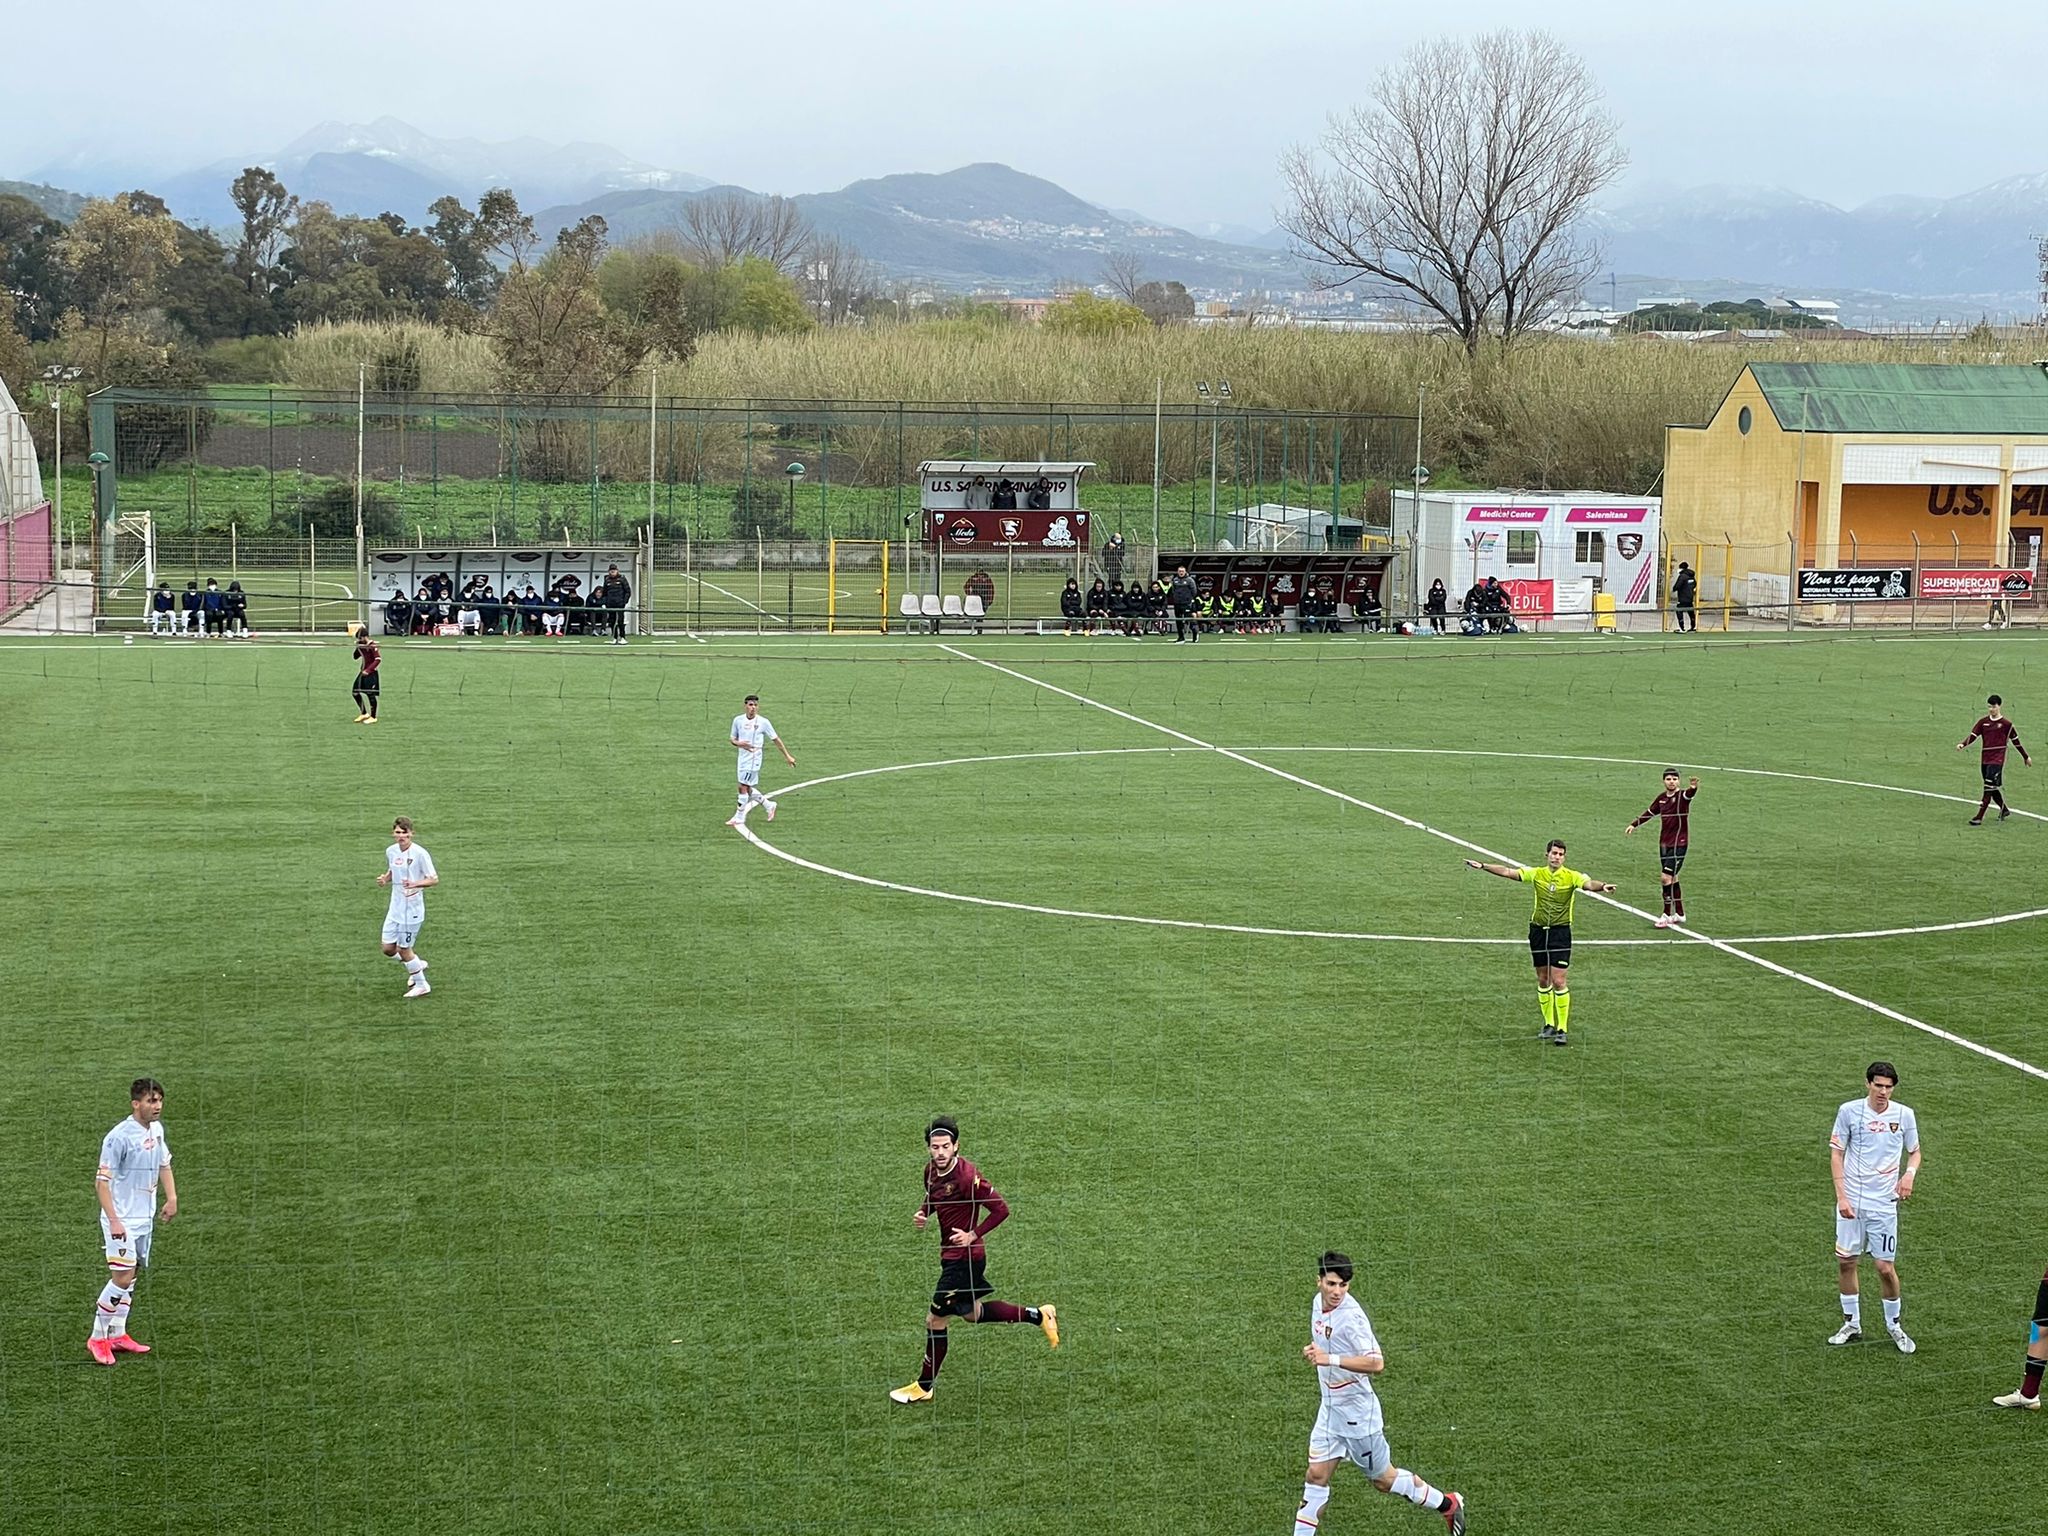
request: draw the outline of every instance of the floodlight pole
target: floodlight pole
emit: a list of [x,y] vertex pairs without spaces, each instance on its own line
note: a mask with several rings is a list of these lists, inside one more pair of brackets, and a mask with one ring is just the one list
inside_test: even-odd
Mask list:
[[1159,527],[1161,496],[1161,458],[1163,415],[1163,375],[1155,381],[1155,432],[1152,510],[1152,543],[1156,554],[1159,544],[1160,531]]
[[55,491],[53,509],[53,578],[56,633],[64,631],[64,579],[63,464],[62,444],[63,426],[63,387],[81,377],[84,371],[81,366],[59,363],[45,367],[41,376],[51,385],[53,411],[55,415]]
[[655,565],[655,539],[658,414],[658,365],[650,364],[649,415],[647,563],[643,581],[642,606],[645,632],[651,635],[654,631],[653,579]]
[[367,628],[369,620],[368,584],[363,513],[363,487],[366,398],[366,365],[359,362],[356,462],[354,508],[355,560],[358,582],[362,592],[359,620]]

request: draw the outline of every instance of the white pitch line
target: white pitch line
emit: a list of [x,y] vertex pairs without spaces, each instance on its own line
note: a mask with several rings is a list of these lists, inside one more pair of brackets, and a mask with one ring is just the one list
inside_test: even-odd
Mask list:
[[786,617],[774,614],[769,610],[737,593],[717,584],[706,581],[692,573],[683,573],[687,579],[694,581],[701,587],[714,591],[733,599],[775,621],[787,625],[788,621]]
[[[1194,747],[1135,747],[1129,748],[1075,749],[991,754],[875,766],[799,781],[779,790],[778,799],[815,787],[881,775],[987,764],[1106,756],[1171,754]],[[1813,943],[1915,936],[1996,926],[2048,916],[2048,907],[1964,920],[1866,930],[1747,936],[1726,940],[1737,945]],[[1154,921],[1125,914],[1047,908],[1030,903],[970,896],[891,882],[791,856],[748,831],[749,839],[762,849],[808,869],[879,888],[1019,911],[1127,922]],[[1244,747],[1247,752],[1477,756],[1546,761],[1589,761],[1653,767],[1665,759],[1591,758],[1568,754],[1365,746],[1303,746]],[[1158,919],[1167,925],[1297,937],[1392,941],[1457,945],[1515,944],[1521,941],[1473,937],[1262,928],[1187,920]],[[1668,939],[1586,939],[1576,941],[1582,947],[1644,947],[1673,943]],[[1774,772],[1699,765],[1714,773]],[[1913,794],[1925,793],[1881,784],[1867,787]],[[1842,782],[1795,774],[1775,776]],[[1213,748],[1212,755],[1229,749]]]
[[[1407,816],[1238,753],[1203,742],[1199,738],[943,644],[938,648],[956,657],[1198,747],[1204,747],[1257,770],[1393,820],[1399,824],[1504,863],[1513,862],[1503,855]],[[1666,929],[1764,969],[2047,1082],[2048,1071],[2022,1060],[1689,927]],[[1648,921],[1648,912],[1597,893],[1593,898]]]

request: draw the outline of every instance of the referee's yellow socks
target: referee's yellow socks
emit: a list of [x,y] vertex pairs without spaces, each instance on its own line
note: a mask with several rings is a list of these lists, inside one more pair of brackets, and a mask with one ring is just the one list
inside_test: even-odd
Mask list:
[[1557,1030],[1562,1034],[1568,1030],[1570,1006],[1570,995],[1568,989],[1557,989],[1552,999]]
[[1545,1027],[1557,1027],[1558,1021],[1553,991],[1549,988],[1539,987],[1537,991],[1539,1007]]

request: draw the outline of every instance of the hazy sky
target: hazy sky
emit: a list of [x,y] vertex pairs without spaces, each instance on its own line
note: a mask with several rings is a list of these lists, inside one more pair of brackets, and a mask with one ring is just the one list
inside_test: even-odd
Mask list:
[[[181,8],[105,0],[82,14],[47,6],[12,7],[0,37],[16,65],[0,115],[0,176],[19,176],[76,152],[148,173],[269,155],[319,120],[399,117],[434,135],[602,140],[637,159],[773,192],[824,191],[860,177],[999,159],[1095,200],[1184,224],[1210,219],[1267,226],[1278,195],[1276,159],[1287,144],[1316,137],[1328,113],[1366,98],[1374,74],[1425,34],[1528,24],[1530,7],[1486,0],[1438,9],[1300,0],[1221,4],[1208,0],[1037,0],[1032,3],[694,3],[690,0],[495,0],[368,0]],[[1950,196],[2014,173],[2048,171],[2048,126],[2033,65],[2048,44],[2048,5],[2036,0],[1771,4],[1739,0],[1700,10],[1604,0],[1556,0],[1540,14],[1603,81],[1632,157],[1629,185],[1729,182],[1779,185],[1845,205],[1891,191]]]

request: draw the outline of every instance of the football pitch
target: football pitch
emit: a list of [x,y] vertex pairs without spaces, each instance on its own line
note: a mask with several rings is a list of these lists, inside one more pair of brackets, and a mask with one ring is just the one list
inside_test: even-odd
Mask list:
[[[345,641],[0,643],[0,905],[0,1528],[10,1532],[1281,1532],[1298,1502],[1317,1382],[1301,1358],[1317,1253],[1345,1249],[1388,1362],[1378,1381],[1395,1463],[1464,1493],[1474,1533],[1814,1532],[1866,1517],[1899,1532],[2020,1531],[2040,1517],[2048,1416],[2005,1412],[2048,1242],[2042,1163],[2048,769],[2007,768],[2014,818],[1972,829],[1978,766],[1953,748],[1996,690],[2038,757],[2048,731],[2048,652],[2011,637],[1424,640],[769,637],[602,645],[387,643],[381,723],[356,726]],[[1863,1343],[1838,1349],[1828,1129],[1874,1058],[1896,1063],[1927,1157],[1899,1237],[1910,1358],[1886,1341],[1866,1265]],[[1013,1213],[988,1241],[997,1296],[1059,1306],[1060,1349],[1029,1328],[956,1324],[934,1402],[898,1407],[886,1394],[916,1376],[938,1244],[914,1230],[926,1120],[944,1110]],[[103,1268],[94,1224],[94,1153],[142,1073],[162,1079],[181,1213],[158,1227],[132,1325],[155,1352],[98,1369],[83,1348]],[[1578,898],[1570,1050],[1537,1044],[1526,889],[1466,869],[1465,857],[1537,864],[1551,835],[1617,896]],[[419,940],[435,990],[414,1002],[377,946],[393,815],[409,814],[440,872]],[[1657,932],[1656,825],[1625,838],[1670,765],[1699,776],[1683,933]],[[780,814],[734,832],[731,720],[750,691],[799,761],[763,772]],[[1340,1467],[1324,1536],[1440,1528]]]

